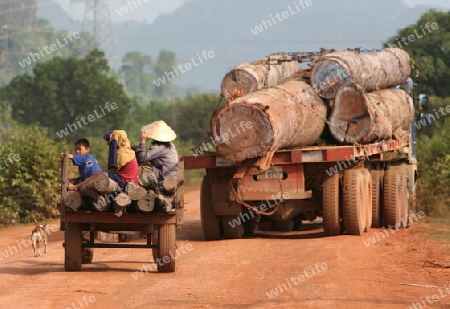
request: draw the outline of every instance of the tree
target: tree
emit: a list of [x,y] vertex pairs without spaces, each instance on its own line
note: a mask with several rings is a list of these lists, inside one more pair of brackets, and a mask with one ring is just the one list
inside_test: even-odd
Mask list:
[[79,136],[90,135],[99,135],[106,129],[113,127],[117,128],[121,126],[128,115],[131,102],[115,77],[109,75],[110,69],[105,58],[104,53],[94,50],[82,60],[72,56],[66,59],[56,57],[49,61],[37,64],[33,71],[33,76],[23,75],[15,77],[1,92],[2,97],[11,108],[13,119],[27,125],[37,123],[49,128],[49,132],[53,137],[66,138],[70,141],[76,140]]
[[149,97],[151,91],[152,73],[152,60],[151,56],[143,55],[139,52],[129,52],[122,58],[122,68],[127,87],[127,91],[136,95],[141,98]]
[[423,91],[441,97],[446,97],[450,95],[450,88],[447,86],[450,81],[450,12],[442,12],[430,10],[421,17],[415,25],[411,25],[398,31],[397,36],[389,38],[384,47],[401,47],[411,55],[415,63],[418,67],[419,75],[415,80],[416,83],[424,86]]
[[154,67],[155,75],[155,79],[152,83],[153,88],[153,92],[157,98],[163,98],[167,97],[170,93],[172,88],[172,80],[177,77],[177,73],[174,69],[176,56],[174,52],[164,49],[160,51],[158,59]]
[[6,226],[18,223],[31,223],[36,216],[40,218],[54,218],[58,216],[57,204],[60,198],[59,179],[60,153],[67,148],[64,142],[56,142],[48,136],[46,129],[34,126],[27,129],[23,129],[17,134],[12,135],[6,144],[1,148],[0,155],[0,226]]

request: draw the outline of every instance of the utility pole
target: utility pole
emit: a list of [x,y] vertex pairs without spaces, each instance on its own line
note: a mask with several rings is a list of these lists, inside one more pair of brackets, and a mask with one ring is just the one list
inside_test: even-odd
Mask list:
[[71,4],[80,3],[80,2],[85,4],[85,8],[81,31],[91,33],[93,40],[85,39],[85,46],[84,55],[88,53],[90,48],[94,47],[104,52],[110,66],[113,68],[118,70],[118,79],[125,89],[125,84],[122,72],[122,65],[116,39],[115,31],[110,16],[110,9],[108,0],[71,0]]

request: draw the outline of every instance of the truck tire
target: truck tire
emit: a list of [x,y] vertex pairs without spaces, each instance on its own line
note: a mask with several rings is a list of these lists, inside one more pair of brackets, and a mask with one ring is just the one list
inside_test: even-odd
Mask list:
[[82,259],[82,236],[81,223],[67,222],[65,224],[65,235],[64,233],[65,241],[65,261],[64,266],[66,271],[78,271],[81,269]]
[[406,175],[403,171],[399,171],[400,179],[401,204],[401,224],[402,228],[408,228],[409,208],[409,200],[408,202],[409,197],[408,194],[407,179]]
[[371,174],[372,182],[372,223],[371,227],[376,228],[382,227],[381,226],[381,186],[383,171],[379,170],[373,170],[369,173]]
[[386,170],[384,177],[383,184],[383,226],[391,229],[400,227],[401,222],[402,210],[402,199],[400,177],[398,171],[394,170]]
[[157,268],[159,272],[175,272],[176,247],[176,231],[175,224],[162,224],[159,229],[159,250],[158,255],[159,261],[157,261]]
[[221,235],[221,222],[220,217],[215,215],[212,200],[212,190],[211,185],[207,176],[204,176],[201,184],[200,207],[201,223],[204,236],[205,240],[216,240],[220,239]]
[[[240,220],[239,216],[222,216],[222,224],[225,238],[232,239],[240,239],[244,235],[245,229],[245,223]],[[236,220],[239,217],[238,222],[241,224],[237,224],[237,222],[232,220]]]
[[343,200],[343,216],[345,229],[349,235],[361,235],[365,232],[366,217],[367,213],[365,197],[364,181],[364,177],[361,169],[348,169],[344,171]]
[[366,216],[365,231],[367,232],[369,231],[371,226],[372,226],[372,217],[373,207],[372,194],[373,196],[372,187],[372,180],[370,172],[367,169],[363,168],[362,171],[364,179],[365,197],[367,213]]
[[326,235],[331,236],[339,235],[341,232],[341,226],[339,212],[339,174],[336,173],[324,180],[322,193],[323,195],[323,228]]

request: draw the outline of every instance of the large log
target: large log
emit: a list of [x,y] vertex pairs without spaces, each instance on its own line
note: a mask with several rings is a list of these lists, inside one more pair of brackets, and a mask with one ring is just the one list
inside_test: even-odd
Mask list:
[[311,83],[321,97],[329,99],[334,98],[338,89],[342,84],[352,81],[362,86],[368,92],[378,89],[386,88],[404,83],[410,74],[411,68],[409,54],[400,48],[387,48],[380,51],[365,54],[361,54],[351,51],[338,51],[321,56],[312,69],[311,78]]
[[140,211],[138,212],[148,213],[152,211],[153,211],[155,204],[155,197],[156,195],[154,191],[150,190],[148,191],[147,191],[146,195],[137,201],[134,205],[135,210]]
[[324,128],[328,108],[312,87],[303,81],[293,80],[280,85],[259,90],[241,97],[218,109],[211,119],[213,137],[218,153],[236,162],[249,158],[262,157],[275,150],[289,147],[311,145],[318,139]]
[[74,211],[76,211],[80,208],[84,206],[84,200],[83,200],[81,195],[80,192],[76,191],[69,191],[63,196],[65,206]]
[[298,71],[298,66],[296,62],[292,61],[285,61],[290,58],[285,55],[275,55],[250,63],[244,63],[234,67],[231,71],[226,74],[221,83],[221,95],[230,101],[264,87],[268,87],[278,85]]
[[404,90],[393,88],[378,90],[371,93],[366,93],[362,87],[353,83],[349,83],[340,87],[336,95],[334,108],[333,108],[329,119],[331,124],[329,127],[331,133],[339,142],[348,143],[356,142],[361,143],[368,143],[378,140],[384,140],[393,137],[398,139],[404,136],[409,129],[414,117],[414,109],[412,99]]

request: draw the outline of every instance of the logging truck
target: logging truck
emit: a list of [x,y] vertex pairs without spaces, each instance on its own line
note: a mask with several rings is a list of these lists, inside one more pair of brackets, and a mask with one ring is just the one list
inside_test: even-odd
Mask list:
[[[65,255],[64,266],[66,271],[79,271],[83,263],[91,263],[93,256],[92,248],[144,248],[152,250],[153,259],[157,264],[158,272],[175,272],[176,233],[183,225],[184,197],[184,181],[183,158],[179,160],[178,179],[174,182],[168,181],[169,185],[160,192],[158,188],[149,189],[148,185],[151,181],[151,177],[147,177],[148,168],[140,167],[139,178],[139,186],[129,182],[124,189],[117,190],[111,183],[106,175],[101,175],[81,188],[80,192],[76,191],[68,191],[70,173],[78,173],[78,167],[68,165],[68,157],[67,153],[62,157],[61,174],[60,230],[64,232],[64,243]],[[113,241],[105,241],[97,236],[101,233],[109,233],[117,235],[133,234],[146,239],[145,243]],[[162,205],[166,211],[158,211]],[[108,194],[98,194],[99,191]]]
[[[361,235],[373,227],[400,228],[408,226],[409,214],[415,207],[415,192],[417,177],[417,162],[415,154],[415,129],[413,125],[417,100],[408,77],[411,69],[409,56],[403,51],[396,49],[387,49],[374,54],[362,55],[358,52],[350,51],[320,53],[310,68],[299,70],[287,81],[282,81],[283,62],[301,61],[312,55],[294,53],[277,55],[243,66],[236,67],[222,80],[221,93],[229,102],[214,112],[211,120],[212,132],[210,140],[192,151],[192,155],[184,157],[184,169],[205,169],[206,174],[202,180],[200,198],[201,222],[205,239],[238,238],[256,231],[290,231],[298,229],[304,222],[322,218],[324,235]],[[278,85],[268,84],[267,78],[271,69],[278,78]]]

